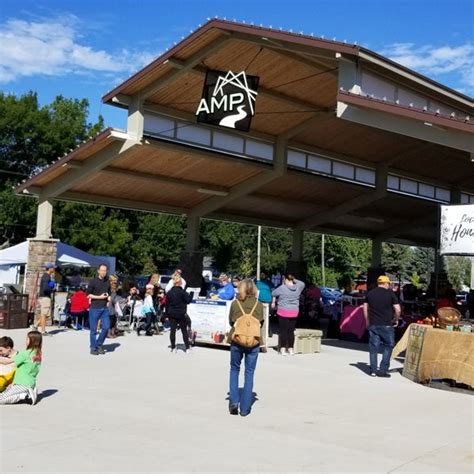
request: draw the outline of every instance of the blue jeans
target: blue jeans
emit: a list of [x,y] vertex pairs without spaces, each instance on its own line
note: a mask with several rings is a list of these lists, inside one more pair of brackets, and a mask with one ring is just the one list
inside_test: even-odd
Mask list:
[[[106,338],[108,331],[110,327],[110,321],[109,312],[108,308],[91,308],[89,311],[90,340],[90,350],[96,350],[98,346],[102,346]],[[101,331],[99,336],[97,339],[97,330],[99,319],[101,322]]]
[[[253,348],[246,348],[232,342],[230,350],[231,354],[230,361],[230,390],[229,403],[231,406],[240,405],[240,412],[245,415],[249,413],[251,408],[253,395],[253,384],[254,374],[260,349],[258,345]],[[239,374],[242,359],[245,355],[245,375],[243,391],[241,398],[239,391]]]
[[369,342],[370,364],[370,368],[371,372],[376,372],[377,368],[377,359],[380,346],[382,346],[382,360],[380,366],[380,370],[383,372],[388,372],[389,370],[391,354],[394,346],[395,333],[393,326],[372,326],[369,327]]

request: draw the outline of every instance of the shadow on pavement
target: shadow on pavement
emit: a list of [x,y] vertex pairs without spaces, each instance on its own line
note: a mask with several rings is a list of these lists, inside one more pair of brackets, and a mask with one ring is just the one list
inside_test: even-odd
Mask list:
[[[252,397],[251,408],[253,407],[255,403],[259,401],[258,395],[256,392],[252,392]],[[240,387],[239,390],[239,398],[241,398],[242,397],[243,387]],[[228,401],[229,401],[230,394],[228,391],[225,400]]]
[[370,365],[365,362],[356,362],[358,363],[353,363],[349,364],[349,365],[358,369],[367,375],[370,375]]
[[38,402],[42,401],[44,399],[52,396],[54,395],[59,391],[56,389],[48,389],[41,391],[38,395]]
[[114,352],[117,348],[121,346],[121,344],[119,343],[111,343],[109,344],[104,344],[103,347],[107,352]]

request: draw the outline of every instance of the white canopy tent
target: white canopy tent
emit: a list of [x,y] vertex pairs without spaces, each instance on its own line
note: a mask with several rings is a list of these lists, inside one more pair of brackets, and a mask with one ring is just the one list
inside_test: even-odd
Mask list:
[[[95,256],[62,242],[57,242],[57,259],[55,263],[60,267],[77,267],[81,268],[88,267],[97,267],[102,263],[107,263],[110,273],[115,273],[116,261],[115,257],[105,256]],[[19,279],[19,273],[21,265],[26,265],[28,258],[28,242],[26,241],[11,247],[0,250],[0,285],[8,283],[17,284]]]

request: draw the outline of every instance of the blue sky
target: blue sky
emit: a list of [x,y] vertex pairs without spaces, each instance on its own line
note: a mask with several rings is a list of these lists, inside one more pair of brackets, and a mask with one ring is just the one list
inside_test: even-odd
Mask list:
[[149,62],[211,17],[233,19],[300,32],[355,42],[397,61],[470,96],[474,96],[473,46],[474,0],[274,0],[270,1],[158,0],[2,0],[0,4],[0,90],[18,95],[33,90],[37,92],[41,103],[49,103],[57,95],[78,98],[87,97],[90,102],[90,120],[94,121],[99,113],[103,115],[107,125],[125,128],[125,112],[102,104],[100,100],[103,94]]

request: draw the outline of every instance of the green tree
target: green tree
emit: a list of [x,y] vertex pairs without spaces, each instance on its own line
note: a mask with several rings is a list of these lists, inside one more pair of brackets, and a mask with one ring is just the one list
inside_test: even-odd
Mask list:
[[[322,270],[321,266],[316,264],[309,264],[308,267],[308,277],[310,281],[316,285],[323,285]],[[333,269],[329,267],[325,269],[325,286],[335,288],[339,288],[339,281],[341,278],[341,274],[338,273]]]
[[410,247],[404,245],[388,243],[383,243],[382,262],[382,267],[388,272],[394,274],[400,273],[402,279],[405,280],[409,279],[411,274],[409,269],[410,267],[411,257],[412,251]]
[[434,249],[422,247],[415,247],[412,249],[410,261],[408,267],[408,272],[412,274],[416,272],[419,276],[420,280],[420,285],[426,288],[431,280],[431,274],[434,270]]
[[464,286],[470,286],[471,270],[471,261],[469,258],[461,256],[449,256],[445,258],[445,266],[449,281],[457,291],[461,291]]
[[100,116],[98,122],[94,124],[88,123],[88,103],[86,99],[81,100],[69,99],[59,96],[50,104],[40,107],[36,93],[30,92],[20,97],[0,92],[0,245],[14,245],[35,234],[36,200],[16,196],[12,189],[21,179],[25,179],[38,171],[89,137],[96,134],[103,126],[103,120]]
[[20,97],[0,92],[0,168],[2,174],[12,177],[25,177],[29,176],[78,145],[89,137],[94,135],[103,128],[103,120],[101,116],[96,124],[88,123],[88,100],[68,99],[58,95],[51,104],[40,107],[36,93],[30,92]]
[[242,253],[241,259],[238,267],[237,272],[240,276],[245,278],[254,276],[255,262],[252,253],[250,249],[244,249]]

